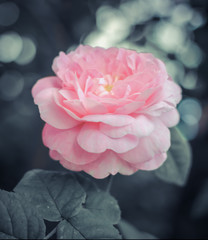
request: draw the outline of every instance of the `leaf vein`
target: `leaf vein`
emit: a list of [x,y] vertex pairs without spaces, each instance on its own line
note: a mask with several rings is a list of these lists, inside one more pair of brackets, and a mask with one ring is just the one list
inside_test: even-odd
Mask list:
[[40,175],[37,173],[38,176],[40,180],[44,185],[47,191],[48,191],[48,195],[50,196],[56,207],[60,215],[60,217],[61,215],[62,217],[61,212],[53,196],[50,191],[50,190],[47,185],[46,183],[45,185],[45,183],[42,179]]
[[11,225],[10,226],[10,230],[12,235],[14,235],[13,225],[13,221],[10,214],[9,210],[3,201],[1,201],[5,208],[9,216]]
[[70,223],[68,224],[72,224],[71,225],[75,230],[79,232],[81,236],[85,239],[87,239],[82,232],[78,229],[68,220],[66,220]]

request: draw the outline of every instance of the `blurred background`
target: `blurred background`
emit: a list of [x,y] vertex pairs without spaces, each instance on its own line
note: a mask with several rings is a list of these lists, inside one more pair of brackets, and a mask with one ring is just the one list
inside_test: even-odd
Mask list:
[[41,134],[43,123],[39,117],[38,108],[34,105],[30,89],[39,78],[52,75],[51,65],[54,58],[61,51],[67,52],[75,48],[80,44],[107,47],[116,46],[134,49],[140,52],[150,52],[165,62],[169,73],[173,78],[183,88],[183,99],[178,106],[181,117],[179,128],[190,142],[193,150],[193,163],[187,184],[184,188],[159,181],[154,175],[143,172],[139,172],[130,177],[116,176],[113,186],[112,193],[118,200],[122,210],[122,216],[138,228],[162,238],[208,238],[208,95],[208,26],[207,22],[208,0],[73,0],[0,0],[0,188],[11,191],[26,171],[34,168],[49,169],[64,169],[48,157],[48,150],[42,145]]

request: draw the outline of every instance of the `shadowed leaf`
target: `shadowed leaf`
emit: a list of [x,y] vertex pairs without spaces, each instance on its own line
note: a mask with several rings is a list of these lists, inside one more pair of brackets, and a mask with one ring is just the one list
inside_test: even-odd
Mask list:
[[18,195],[12,192],[8,192],[1,190],[0,193],[0,239],[42,239],[45,235],[45,228],[44,221],[38,217],[35,212],[27,202],[20,199]]
[[191,151],[189,143],[186,140],[177,128],[172,128],[170,129],[171,133],[171,146],[168,152],[168,157],[164,164],[158,169],[153,172],[161,179],[170,183],[174,183],[180,186],[182,186],[186,183],[190,169],[191,165]]
[[44,219],[52,221],[59,221],[63,218],[69,218],[78,213],[82,207],[82,203],[85,201],[86,195],[83,189],[77,181],[72,174],[67,174],[67,173],[48,171],[38,170],[28,171],[19,183],[15,188],[14,191],[24,195],[33,206],[36,207],[40,215]]
[[95,184],[88,179],[80,175],[77,175],[77,179],[82,186],[86,193],[86,201],[83,206],[83,209],[75,216],[66,221],[65,220],[59,223],[57,231],[57,237],[60,239],[113,239],[120,239],[121,237],[117,229],[113,225],[118,223],[120,219],[120,210],[118,206],[117,201],[109,194],[98,189]]
[[42,218],[51,221],[60,221],[57,227],[57,232],[56,234],[58,239],[120,239],[121,237],[118,231],[114,226],[120,221],[120,210],[116,200],[109,194],[98,189],[95,184],[88,179],[78,174],[65,173],[39,170],[34,170],[27,173],[15,188],[15,192],[21,194],[23,198],[28,199],[31,204],[35,207]]
[[97,217],[101,216],[111,223],[113,224],[117,224],[119,222],[120,218],[120,210],[117,202],[115,198],[114,198],[108,193],[97,188],[95,184],[86,178],[81,176],[82,175],[77,175],[78,180],[87,193],[87,196],[85,204],[85,208],[90,209],[93,214]]
[[150,234],[139,230],[137,229],[126,221],[125,220],[121,220],[119,224],[118,223],[118,227],[123,237],[123,239],[157,239],[157,238]]

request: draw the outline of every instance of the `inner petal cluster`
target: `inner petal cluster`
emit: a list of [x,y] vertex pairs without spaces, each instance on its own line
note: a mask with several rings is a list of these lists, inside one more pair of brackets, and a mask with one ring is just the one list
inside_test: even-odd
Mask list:
[[118,76],[112,77],[112,76],[108,74],[101,78],[95,78],[94,81],[94,91],[93,91],[96,95],[101,97],[104,96],[109,95],[113,95],[113,91],[112,91],[115,84],[118,80]]

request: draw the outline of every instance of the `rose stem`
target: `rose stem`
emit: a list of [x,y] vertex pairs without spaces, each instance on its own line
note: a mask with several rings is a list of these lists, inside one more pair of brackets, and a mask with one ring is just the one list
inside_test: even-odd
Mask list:
[[106,192],[110,193],[108,192],[110,192],[113,180],[113,175],[110,175],[108,179],[108,183],[106,188]]
[[47,234],[48,235],[43,238],[45,239],[50,239],[50,237],[51,237],[56,233],[57,227],[55,227],[51,232]]

